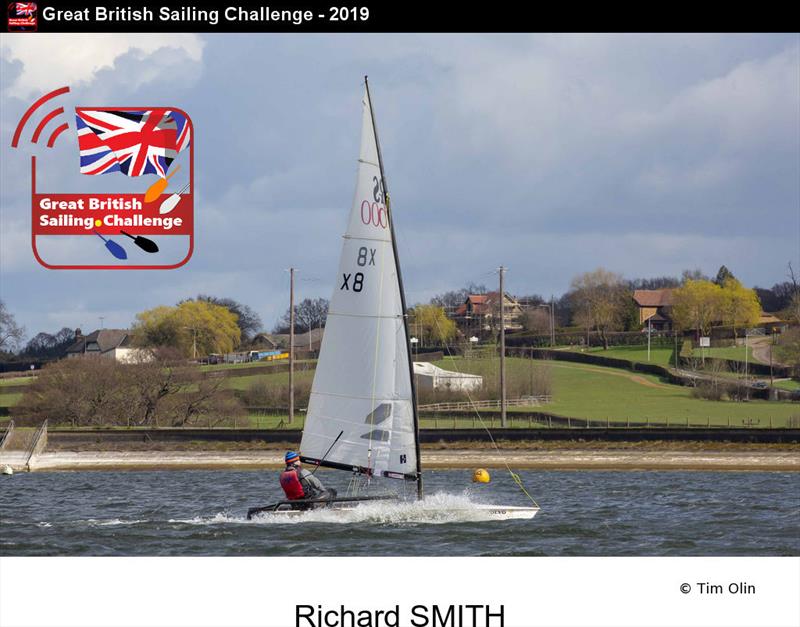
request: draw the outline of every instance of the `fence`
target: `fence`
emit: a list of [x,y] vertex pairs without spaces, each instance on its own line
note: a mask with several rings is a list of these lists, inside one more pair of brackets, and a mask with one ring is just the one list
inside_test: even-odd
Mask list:
[[10,420],[5,429],[3,435],[1,440],[0,438],[0,450],[4,449],[10,441],[15,425],[13,420]]
[[[457,402],[446,402],[422,405],[417,406],[419,411],[430,411],[434,412],[445,411],[453,411],[477,409],[500,409],[501,400],[497,399],[490,400],[469,401]],[[528,396],[515,399],[506,399],[506,407],[539,406],[544,403],[548,403],[552,400],[550,395],[542,395],[540,396]]]
[[[674,418],[666,417],[662,419],[651,418],[623,419],[586,419],[558,416],[541,412],[521,413],[515,412],[507,414],[507,429],[552,429],[582,431],[600,430],[621,431],[628,429],[676,431],[698,429],[717,431],[734,429],[773,430],[790,430],[800,428],[800,414],[789,418],[784,426],[771,418],[715,419],[707,418]],[[487,413],[478,418],[474,412],[454,413],[447,415],[438,414],[422,416],[420,421],[422,429],[449,429],[480,428],[484,426],[493,429],[500,427],[500,415],[496,413]]]
[[34,457],[42,452],[47,445],[48,420],[44,420],[44,421],[37,430],[32,441],[28,451],[25,466],[29,472],[31,469],[31,462]]

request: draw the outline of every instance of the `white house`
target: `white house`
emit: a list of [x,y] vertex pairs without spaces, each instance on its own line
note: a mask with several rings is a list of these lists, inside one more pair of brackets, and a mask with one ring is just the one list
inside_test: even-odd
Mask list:
[[440,390],[471,391],[480,388],[483,382],[482,376],[470,374],[453,372],[445,370],[427,362],[414,362],[414,372],[417,384],[419,390]]

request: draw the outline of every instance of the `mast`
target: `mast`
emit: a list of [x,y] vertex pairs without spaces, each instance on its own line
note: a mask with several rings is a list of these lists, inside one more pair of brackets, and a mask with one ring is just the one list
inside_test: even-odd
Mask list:
[[294,327],[295,321],[294,298],[294,278],[295,268],[291,266],[289,270],[290,276],[290,319],[289,342],[289,415],[288,422],[291,424],[294,418]]
[[506,268],[501,265],[499,269],[500,325],[500,385],[501,425],[503,428],[507,427],[506,399],[505,366],[505,315],[504,292],[504,275]]
[[415,438],[417,485],[417,499],[423,499],[423,488],[420,457],[419,426],[418,413],[416,399],[416,388],[412,355],[410,344],[408,340],[409,336],[406,301],[399,258],[390,206],[390,201],[383,164],[382,156],[368,82],[369,77],[365,76],[365,84],[367,96],[370,107],[370,112],[377,153],[387,217],[389,226],[392,246],[400,293],[402,316],[406,339],[406,348],[408,359],[411,390],[411,400]]

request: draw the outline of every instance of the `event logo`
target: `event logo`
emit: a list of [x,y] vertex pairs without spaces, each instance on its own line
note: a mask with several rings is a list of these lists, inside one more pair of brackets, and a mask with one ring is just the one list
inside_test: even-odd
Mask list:
[[[79,176],[94,177],[100,187],[107,187],[105,175],[142,178],[142,185],[132,184],[142,191],[130,191],[131,181],[123,181],[128,191],[120,193],[67,193],[45,192],[37,188],[37,155],[31,155],[32,243],[34,255],[39,263],[50,269],[167,269],[182,266],[192,255],[194,239],[193,227],[194,163],[193,127],[190,117],[182,110],[172,107],[75,107],[75,124],[79,163]],[[12,140],[12,147],[18,147],[22,132],[30,117],[41,116],[31,138],[32,144],[39,144],[46,128],[53,126],[45,145],[49,150],[69,127],[63,105],[50,109],[49,101],[70,92],[67,86],[42,96],[23,114]],[[188,175],[182,185],[174,183],[184,172]],[[165,255],[161,247],[168,241],[169,254]],[[103,250],[102,261],[98,260],[98,248]]]
[[7,8],[7,26],[9,32],[33,32],[37,31],[37,4],[32,2],[10,2]]

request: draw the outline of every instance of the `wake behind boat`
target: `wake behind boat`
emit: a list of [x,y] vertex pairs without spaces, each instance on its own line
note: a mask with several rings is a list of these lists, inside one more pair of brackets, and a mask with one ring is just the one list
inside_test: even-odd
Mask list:
[[[361,137],[356,189],[342,248],[339,267],[311,392],[300,449],[300,461],[308,467],[325,467],[353,473],[346,497],[307,500],[287,491],[287,500],[249,510],[248,515],[295,517],[322,509],[345,513],[376,500],[384,501],[392,497],[362,495],[374,479],[395,479],[413,485],[417,502],[423,502],[423,485],[420,461],[419,428],[413,368],[406,313],[407,309],[389,197],[368,83],[365,78]],[[468,508],[490,519],[532,518],[540,509],[535,507],[524,507],[471,504]]]

